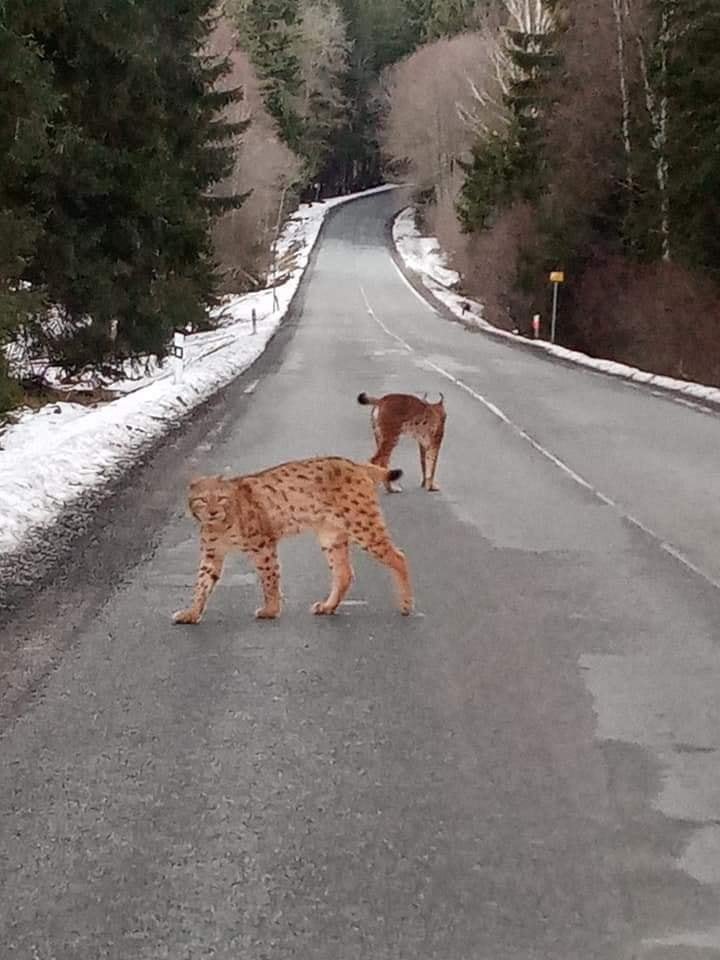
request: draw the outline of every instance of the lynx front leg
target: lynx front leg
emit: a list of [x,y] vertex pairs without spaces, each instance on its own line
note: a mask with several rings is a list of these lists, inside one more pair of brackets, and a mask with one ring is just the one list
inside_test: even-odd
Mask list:
[[257,569],[262,585],[264,597],[264,606],[256,611],[255,616],[259,619],[274,619],[280,614],[281,608],[280,579],[280,568],[277,553],[277,546],[276,542],[271,542],[250,552],[251,557]]
[[394,579],[399,602],[400,609],[403,615],[409,615],[413,607],[413,593],[411,584],[408,564],[404,554],[395,547],[381,517],[377,515],[368,517],[368,522],[366,526],[357,525],[351,532],[352,539],[381,563],[390,568]]
[[349,546],[346,538],[340,538],[329,540],[325,538],[320,534],[320,541],[330,569],[332,577],[331,592],[326,600],[314,603],[311,609],[314,614],[318,615],[333,614],[346,594],[353,580],[353,572],[349,559]]
[[427,474],[426,467],[426,449],[422,442],[419,442],[419,450],[420,460],[422,479],[421,483],[421,487],[425,487]]
[[439,443],[429,448],[426,455],[427,469],[425,483],[426,489],[430,492],[436,492],[440,489],[435,480],[435,476],[437,465],[437,461],[439,453]]
[[216,546],[203,544],[200,565],[197,577],[192,606],[187,609],[176,612],[173,617],[174,623],[189,624],[197,624],[205,611],[209,597],[221,575],[224,559],[224,553]]

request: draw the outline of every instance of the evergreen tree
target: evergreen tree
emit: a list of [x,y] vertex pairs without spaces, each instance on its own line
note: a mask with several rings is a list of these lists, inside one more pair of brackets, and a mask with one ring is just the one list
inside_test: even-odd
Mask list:
[[422,13],[424,0],[341,0],[341,6],[349,26],[349,33],[353,41],[353,56],[356,64],[364,64],[368,75],[375,80],[383,68],[407,55],[422,41],[423,31]]
[[302,0],[297,43],[297,56],[301,66],[301,91],[298,100],[298,107],[303,126],[300,148],[305,162],[305,176],[314,180],[323,168],[332,150],[335,134],[345,126],[349,104],[344,92],[344,81],[349,68],[349,52],[351,45],[347,38],[347,27],[342,14],[334,0]]
[[466,176],[457,203],[458,217],[465,231],[483,230],[491,226],[494,215],[512,202],[516,193],[519,156],[516,147],[516,137],[493,135],[486,140],[474,146],[471,152],[471,161],[458,161]]
[[415,41],[416,45],[430,36],[428,28],[431,17],[434,0],[405,0],[404,6],[408,24],[412,35],[418,39]]
[[27,187],[49,161],[48,122],[57,107],[57,98],[52,85],[52,74],[31,36],[34,29],[53,20],[57,16],[60,4],[54,0],[9,0],[0,4],[0,413],[13,403],[16,393],[9,380],[4,349],[42,308],[42,290],[30,289],[22,281],[24,270],[43,229],[43,215],[30,204]]
[[380,106],[374,93],[381,73],[385,67],[408,54],[423,40],[425,11],[424,0],[339,0],[348,25],[348,36],[351,41],[350,66],[343,85],[343,93],[349,106],[344,127],[334,132],[331,142],[330,157],[321,178],[332,189],[340,192],[359,189],[376,184],[382,179],[382,167],[378,137]]
[[475,0],[429,0],[424,32],[426,39],[434,39],[445,36],[452,36],[462,31],[468,24],[476,6]]
[[412,51],[425,34],[431,0],[339,0],[326,3],[329,21],[339,6],[346,26],[349,54],[342,70],[334,75],[335,95],[315,89],[308,95],[304,85],[303,68],[307,45],[317,39],[303,34],[308,6],[322,7],[322,0],[230,0],[230,10],[240,31],[242,45],[247,50],[262,81],[266,106],[277,122],[281,137],[305,162],[304,181],[321,180],[325,192],[356,189],[378,182],[381,177],[380,153],[377,138],[379,107],[373,94],[383,68]]
[[674,255],[692,267],[705,269],[720,277],[720,10],[714,0],[658,0],[658,16],[667,15],[668,37],[658,37],[658,44],[666,41],[668,48],[667,76],[663,78],[662,63],[657,55],[654,74],[658,97],[667,97],[667,146],[670,231]]
[[515,200],[538,200],[545,183],[544,121],[549,107],[550,80],[558,64],[555,21],[549,0],[545,4],[527,0],[506,0],[509,21],[504,33],[504,41],[500,56],[500,66],[506,91],[504,97],[510,120],[505,138],[494,136],[482,139],[473,149],[471,164],[465,164],[466,177],[458,204],[458,214],[466,230],[484,229],[492,213],[509,205]]
[[159,39],[154,49],[163,51],[157,62],[157,71],[164,97],[165,120],[163,130],[165,144],[162,159],[173,158],[174,190],[170,191],[167,176],[161,176],[164,230],[160,250],[164,261],[163,282],[178,310],[178,322],[191,304],[188,297],[194,302],[194,326],[207,324],[206,307],[212,301],[217,278],[212,256],[210,228],[213,218],[241,205],[247,194],[214,195],[211,189],[226,178],[232,170],[238,139],[250,121],[229,124],[224,118],[225,110],[243,95],[241,90],[223,88],[222,81],[229,70],[229,60],[211,58],[204,52],[213,26],[214,0],[154,0]]
[[[220,93],[214,87],[225,65],[209,63],[201,51],[210,29],[210,1],[149,0],[141,5],[127,0],[65,0],[62,19],[35,34],[51,67],[63,105],[52,132],[52,164],[33,186],[33,204],[49,212],[27,278],[46,286],[49,299],[59,307],[71,332],[58,346],[58,360],[70,368],[148,352],[164,354],[172,327],[202,324],[214,284],[209,235],[211,204],[206,193],[229,169],[232,153],[228,140],[239,131],[224,124],[218,113],[236,92]],[[225,206],[241,198],[225,198]]]
[[244,47],[250,55],[256,70],[262,82],[265,104],[268,111],[276,120],[281,138],[293,151],[300,152],[303,126],[294,101],[300,89],[300,64],[294,48],[297,42],[298,0],[235,0],[230,9],[238,26]]
[[[509,83],[506,102],[514,122],[514,135],[517,147],[516,172],[518,193],[525,199],[536,199],[544,184],[544,123],[549,107],[548,98],[552,74],[558,65],[556,29],[551,0],[530,5],[525,1],[515,4],[519,13],[507,28],[505,56]],[[527,15],[533,7],[536,12]]]

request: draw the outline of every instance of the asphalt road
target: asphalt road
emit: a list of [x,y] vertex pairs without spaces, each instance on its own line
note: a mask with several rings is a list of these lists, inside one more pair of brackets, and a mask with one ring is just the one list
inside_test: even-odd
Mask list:
[[[0,956],[5,960],[431,960],[703,960],[720,956],[720,657],[717,640],[720,611],[720,422],[718,416],[466,331],[423,304],[399,274],[385,246],[384,225],[398,197],[383,194],[342,208],[329,221],[295,319],[277,337],[262,360],[128,478],[66,549],[60,569],[2,625],[0,648]],[[367,410],[354,401],[359,390],[445,392],[449,418],[435,495],[420,490],[417,451],[409,441],[397,450],[406,492],[381,499],[394,537],[410,558],[418,613],[406,620],[396,612],[387,573],[361,554],[350,599],[335,618],[312,618],[308,606],[326,590],[327,574],[317,544],[308,535],[282,544],[285,610],[279,622],[254,622],[258,590],[247,562],[231,563],[199,627],[173,627],[169,616],[187,600],[195,574],[197,539],[182,498],[190,472],[249,471],[292,457],[330,453],[364,458],[373,451]]]

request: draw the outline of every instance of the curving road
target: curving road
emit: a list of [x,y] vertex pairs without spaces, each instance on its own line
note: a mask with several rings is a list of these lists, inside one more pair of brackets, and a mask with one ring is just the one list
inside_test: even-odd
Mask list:
[[[330,219],[304,290],[301,309],[255,366],[134,473],[73,545],[58,574],[2,628],[2,737],[0,745],[0,953],[4,960],[542,960],[703,960],[720,956],[720,420],[716,416],[599,375],[556,363],[449,323],[419,299],[398,272],[386,247],[385,223],[402,198],[392,193],[351,203]],[[364,458],[373,450],[367,412],[354,402],[359,390],[445,392],[449,418],[435,496],[419,490],[417,454],[411,443],[399,447],[395,462],[406,470],[404,495],[382,499],[390,527],[411,561],[419,613],[407,620],[396,614],[386,573],[359,555],[351,598],[336,618],[311,618],[307,607],[327,586],[321,552],[308,536],[282,544],[285,606],[282,620],[257,624],[255,578],[242,558],[230,565],[200,627],[173,627],[169,615],[186,600],[195,572],[197,541],[183,504],[184,481],[192,471],[248,471],[296,456],[335,453]]]

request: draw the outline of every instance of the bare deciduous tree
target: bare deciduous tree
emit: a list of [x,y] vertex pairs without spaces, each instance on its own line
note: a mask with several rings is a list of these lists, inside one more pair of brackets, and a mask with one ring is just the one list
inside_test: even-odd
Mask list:
[[546,191],[546,202],[558,222],[570,224],[591,223],[598,204],[622,182],[626,184],[630,162],[622,148],[624,127],[622,94],[618,80],[616,23],[612,0],[587,0],[573,7],[562,35],[562,70],[552,91],[553,108],[545,122],[545,140],[549,163],[549,181]]
[[657,43],[660,75],[658,84],[651,82],[648,68],[647,39],[640,34],[636,37],[646,106],[652,129],[651,143],[655,157],[655,170],[660,206],[660,229],[663,260],[669,261],[671,257],[670,215],[668,184],[668,107],[667,86],[668,54],[672,36],[668,8],[663,6],[660,17],[660,25]]
[[505,115],[496,67],[497,32],[489,27],[485,30],[436,41],[423,47],[388,71],[383,78],[383,96],[386,106],[386,116],[381,138],[384,153],[390,164],[403,164],[420,189],[434,191],[438,199],[449,192],[454,181],[457,160],[468,154],[480,127],[489,130],[501,129],[505,122]]
[[630,131],[631,113],[626,50],[626,21],[628,14],[628,0],[611,0],[616,33],[616,45],[618,80],[621,100],[622,118],[622,137],[626,160],[626,182],[628,189],[632,190],[634,180],[631,135]]
[[[627,166],[626,183],[631,192],[636,187],[634,170],[637,160],[635,154],[640,150],[649,148],[654,158],[654,170],[659,207],[658,215],[662,259],[669,261],[672,253],[669,193],[669,104],[667,95],[668,61],[674,37],[669,5],[663,5],[660,10],[659,23],[656,23],[647,0],[610,0],[616,29],[618,79],[622,106],[622,134]],[[650,130],[649,143],[633,143],[631,137],[632,123],[644,109]],[[639,83],[642,103],[633,103],[633,86]],[[651,62],[655,58],[656,76],[652,76]]]
[[720,303],[716,288],[711,282],[675,263],[663,260],[652,263],[640,263],[621,256],[600,255],[585,272],[575,297],[582,308],[576,311],[577,346],[600,356],[612,358],[670,376],[716,384],[720,382],[720,358],[713,348],[720,319]]
[[251,120],[238,145],[234,169],[229,179],[218,187],[218,194],[252,191],[242,206],[219,219],[214,230],[214,240],[217,258],[225,273],[225,289],[235,291],[261,284],[269,268],[276,221],[282,193],[300,176],[301,162],[278,137],[274,122],[265,109],[258,79],[248,56],[238,47],[234,27],[228,19],[220,18],[211,40],[211,52],[229,54],[232,62],[232,73],[222,81],[232,87],[242,87],[244,99],[232,108],[229,118],[232,122]]
[[339,80],[347,71],[351,44],[347,37],[347,27],[339,7],[331,0],[304,0],[301,6],[297,45],[297,54],[301,69],[302,89],[299,113],[304,117],[311,116],[313,100],[320,99],[338,114],[347,104]]
[[314,174],[321,167],[328,151],[333,132],[339,129],[345,122],[348,105],[344,92],[343,79],[349,68],[350,42],[347,37],[347,26],[341,11],[335,0],[302,0],[294,45],[295,54],[300,66],[300,89],[293,105],[303,123],[302,150],[307,159],[308,172]]

